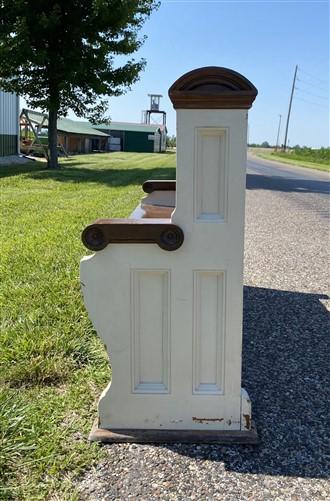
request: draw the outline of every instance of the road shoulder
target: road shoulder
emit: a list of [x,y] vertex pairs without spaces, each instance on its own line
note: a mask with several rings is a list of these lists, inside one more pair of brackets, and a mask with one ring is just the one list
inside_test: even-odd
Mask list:
[[299,174],[310,177],[314,178],[316,176],[325,180],[329,180],[329,172],[321,170],[314,168],[310,168],[300,165],[292,163],[286,163],[279,161],[275,160],[271,160],[248,150],[248,155],[247,157],[248,161],[256,162],[261,165],[265,165],[271,167],[276,167],[280,169],[288,169]]

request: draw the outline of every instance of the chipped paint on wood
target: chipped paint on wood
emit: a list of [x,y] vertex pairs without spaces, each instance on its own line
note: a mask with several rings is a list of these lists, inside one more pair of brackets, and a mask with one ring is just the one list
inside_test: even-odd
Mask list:
[[207,424],[209,422],[220,422],[224,420],[223,418],[204,418],[192,417],[192,420],[197,423],[203,424]]
[[251,418],[249,414],[243,414],[243,416],[245,420],[245,428],[248,430],[252,429],[251,428]]
[[251,402],[247,393],[243,388],[241,391],[241,430],[251,431],[251,425],[252,427],[251,420]]

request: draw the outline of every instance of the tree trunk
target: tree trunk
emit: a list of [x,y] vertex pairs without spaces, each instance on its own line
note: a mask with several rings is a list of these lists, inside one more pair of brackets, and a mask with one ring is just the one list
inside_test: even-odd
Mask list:
[[48,168],[53,169],[59,169],[58,157],[57,144],[57,117],[58,109],[49,109],[48,126],[48,143],[49,147],[48,154],[49,155],[48,162]]

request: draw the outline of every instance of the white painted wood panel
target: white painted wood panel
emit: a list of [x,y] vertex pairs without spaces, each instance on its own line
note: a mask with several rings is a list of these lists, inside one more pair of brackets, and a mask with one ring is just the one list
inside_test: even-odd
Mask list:
[[[242,276],[245,168],[246,112],[242,110],[178,110],[178,136],[177,206],[171,220],[183,229],[185,237],[182,247],[174,252],[167,252],[152,244],[112,244],[81,262],[81,274],[85,303],[94,326],[106,345],[112,365],[112,382],[102,395],[99,405],[100,424],[106,428],[210,429],[239,430],[241,425],[241,344],[242,322]],[[207,219],[202,221],[196,219],[194,213],[194,170],[197,160],[195,147],[196,128],[203,129],[209,127],[228,130],[227,207],[227,221]],[[203,312],[209,311],[211,331],[206,330],[205,312],[201,323],[203,330],[199,332],[203,341],[200,365],[200,376],[196,376],[195,344],[195,302],[200,299]],[[161,369],[160,340],[167,328],[158,315],[161,304],[165,317],[170,310],[168,374]],[[132,342],[133,322],[135,326],[134,336],[140,337],[145,353],[137,358]],[[203,295],[196,297],[194,291],[194,271],[201,272]],[[138,328],[138,311],[142,312],[140,325],[157,324],[157,332]],[[214,358],[214,346],[223,344],[223,352]],[[225,327],[216,323],[221,314],[224,310]],[[143,284],[142,297],[138,300],[137,283]],[[142,303],[142,309],[136,302],[134,314],[131,296]],[[132,293],[132,272],[135,278],[135,291]],[[168,303],[164,300],[166,287],[168,288]],[[143,309],[152,304],[152,313]],[[216,276],[207,276],[209,272],[220,273]],[[141,373],[137,369],[142,363],[144,367]],[[203,298],[207,294],[210,304]],[[163,351],[164,368],[166,357]],[[136,215],[144,212],[139,209]]]
[[223,394],[224,352],[225,312],[224,302],[225,296],[225,286],[224,273],[220,271],[194,271],[194,300],[193,305],[194,317],[194,360],[193,375],[194,385],[193,392],[196,394]]
[[131,309],[132,349],[132,359],[133,393],[167,393],[169,389],[169,363],[170,359],[169,352],[170,317],[169,302],[169,272],[165,270],[131,270]]
[[[155,244],[110,244],[107,248],[83,259],[81,263],[81,280],[85,303],[94,326],[107,348],[112,368],[112,382],[103,393],[99,405],[100,425],[109,428],[215,429],[239,430],[241,402],[240,389],[240,341],[239,337],[241,325],[241,295],[236,283],[240,272],[233,269],[226,273],[226,328],[230,341],[225,344],[224,393],[193,393],[193,371],[194,365],[193,348],[194,316],[193,312],[194,292],[193,270],[204,272],[218,270],[214,265],[214,256],[206,254],[201,261],[201,255],[182,247],[174,252],[163,251]],[[131,299],[132,279],[132,272],[141,271],[159,274],[171,271],[168,283],[170,314],[170,332],[169,391],[143,392],[132,392],[132,303]],[[161,288],[159,284],[155,288],[159,298]],[[152,358],[153,354],[148,346],[148,358]],[[160,282],[162,277],[158,274],[155,282]],[[212,421],[207,418],[218,418],[222,421]],[[153,264],[152,269],[148,268],[148,262]],[[147,383],[154,381],[151,377]],[[205,266],[201,269],[201,262]]]
[[208,128],[196,128],[195,147],[194,183],[195,211],[195,218],[200,221],[219,220],[226,220],[227,198],[227,147],[228,129],[220,128],[206,127]]
[[[152,244],[113,244],[81,261],[81,278],[85,303],[96,330],[106,345],[112,363],[112,382],[102,395],[99,405],[100,426],[111,429],[122,428],[156,429],[243,430],[242,411],[250,418],[248,397],[241,391],[241,364],[244,214],[247,112],[243,109],[177,109],[177,175],[176,208],[170,219],[184,231],[184,245],[174,252],[167,252]],[[130,217],[143,217],[144,211],[139,206]]]

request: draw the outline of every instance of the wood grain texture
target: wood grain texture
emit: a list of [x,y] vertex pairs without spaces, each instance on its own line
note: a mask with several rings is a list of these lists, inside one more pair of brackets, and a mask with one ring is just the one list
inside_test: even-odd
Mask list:
[[180,77],[169,89],[169,96],[175,109],[249,109],[257,95],[258,91],[250,81],[240,74],[227,68],[219,67],[203,67],[189,72]]
[[178,249],[182,244],[184,240],[184,234],[180,227],[172,223],[170,219],[153,219],[100,219],[85,228],[82,233],[82,241],[87,248],[94,251],[98,251],[103,250],[109,243],[157,243],[163,250],[172,251]]
[[142,187],[144,192],[148,193],[152,193],[154,191],[175,191],[176,189],[176,181],[174,180],[148,180],[143,183]]

